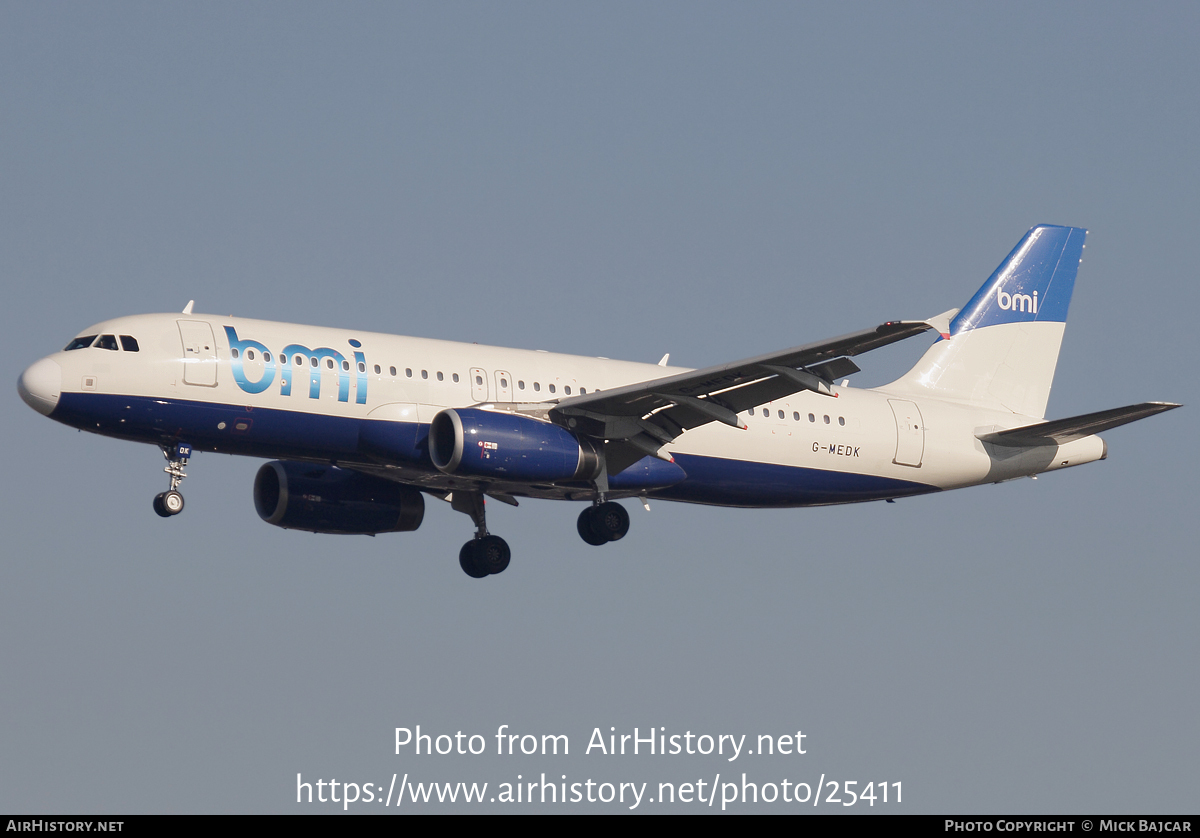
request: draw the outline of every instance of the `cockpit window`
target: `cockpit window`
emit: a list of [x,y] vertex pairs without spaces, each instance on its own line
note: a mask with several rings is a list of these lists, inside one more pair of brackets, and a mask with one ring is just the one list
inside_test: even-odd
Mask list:
[[108,350],[117,351],[118,347],[116,337],[113,335],[103,335],[95,342],[95,347]]
[[79,336],[65,347],[64,351],[70,351],[90,347],[92,343],[95,339],[96,335]]
[[120,335],[120,342],[123,350],[130,352],[139,352],[139,346],[137,341],[134,337],[127,335]]

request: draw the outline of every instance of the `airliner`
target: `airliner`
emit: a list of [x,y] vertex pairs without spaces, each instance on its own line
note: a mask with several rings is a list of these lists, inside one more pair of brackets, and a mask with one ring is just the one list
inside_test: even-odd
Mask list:
[[[1180,405],[1153,401],[1047,422],[1045,412],[1087,230],[1041,224],[1031,228],[965,306],[922,321],[892,321],[852,334],[698,370],[642,363],[200,314],[190,301],[181,314],[143,314],[108,320],[83,330],[63,350],[32,363],[19,377],[18,392],[32,409],[73,428],[160,447],[170,487],[152,501],[156,514],[168,519],[184,510],[180,485],[193,452],[210,451],[271,459],[255,475],[252,498],[260,518],[279,527],[320,533],[367,534],[416,530],[422,522],[427,494],[469,516],[476,530],[459,555],[461,569],[475,579],[502,572],[511,561],[508,543],[487,529],[485,498],[516,506],[520,497],[581,501],[577,532],[590,545],[601,546],[626,536],[631,520],[620,499],[655,499],[734,507],[794,507],[881,501],[1030,476],[1107,458],[1107,444],[1096,434]],[[869,390],[849,386],[858,355],[930,331],[936,340],[909,372],[890,384]]]

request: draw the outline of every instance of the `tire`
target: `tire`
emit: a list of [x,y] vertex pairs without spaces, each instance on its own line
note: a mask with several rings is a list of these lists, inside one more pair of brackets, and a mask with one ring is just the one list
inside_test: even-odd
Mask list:
[[619,504],[611,501],[602,504],[594,509],[593,518],[593,529],[597,536],[604,535],[608,541],[617,541],[624,537],[628,532],[630,525],[629,513]]
[[479,560],[480,552],[477,548],[478,541],[473,540],[464,544],[460,551],[459,561],[461,569],[472,578],[483,578],[490,574]]
[[160,493],[154,497],[152,506],[156,514],[164,518],[171,517],[171,513],[167,511],[163,504],[163,498],[166,493]]
[[176,515],[183,511],[184,507],[184,498],[180,492],[172,490],[161,495],[162,500],[161,505],[166,511],[168,515]]
[[511,557],[511,551],[505,540],[496,535],[488,535],[477,542],[476,554],[477,565],[482,569],[486,570],[488,574],[497,574],[502,572],[508,567]]
[[607,544],[609,540],[607,536],[596,531],[595,524],[594,507],[589,506],[582,510],[577,521],[577,530],[581,538],[588,544],[594,546],[600,546]]

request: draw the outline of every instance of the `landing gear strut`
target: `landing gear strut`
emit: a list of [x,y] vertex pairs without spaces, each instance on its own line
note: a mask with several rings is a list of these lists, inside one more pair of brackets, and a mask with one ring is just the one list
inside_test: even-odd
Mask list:
[[451,499],[452,508],[469,515],[476,527],[475,538],[462,546],[459,558],[460,566],[465,573],[473,578],[481,578],[502,572],[508,567],[511,557],[511,551],[504,539],[487,532],[483,493],[455,491]]
[[577,529],[582,539],[590,545],[598,546],[623,538],[628,532],[630,525],[629,513],[618,503],[611,501],[598,502],[582,511],[577,522]]
[[170,487],[168,491],[158,494],[153,501],[153,507],[155,512],[162,517],[170,517],[178,514],[184,510],[184,498],[178,490],[179,485],[186,476],[185,471],[186,464],[192,452],[191,446],[185,443],[178,443],[173,448],[163,447],[163,453],[168,465],[163,469],[170,477]]

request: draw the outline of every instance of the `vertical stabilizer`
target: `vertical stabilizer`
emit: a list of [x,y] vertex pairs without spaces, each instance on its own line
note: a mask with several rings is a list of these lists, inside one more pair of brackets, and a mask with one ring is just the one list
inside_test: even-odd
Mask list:
[[950,331],[934,344],[911,371],[883,390],[925,394],[934,397],[1008,410],[1014,413],[1039,418],[1044,417],[1086,232],[1081,228],[1041,225],[1032,228],[948,326]]

